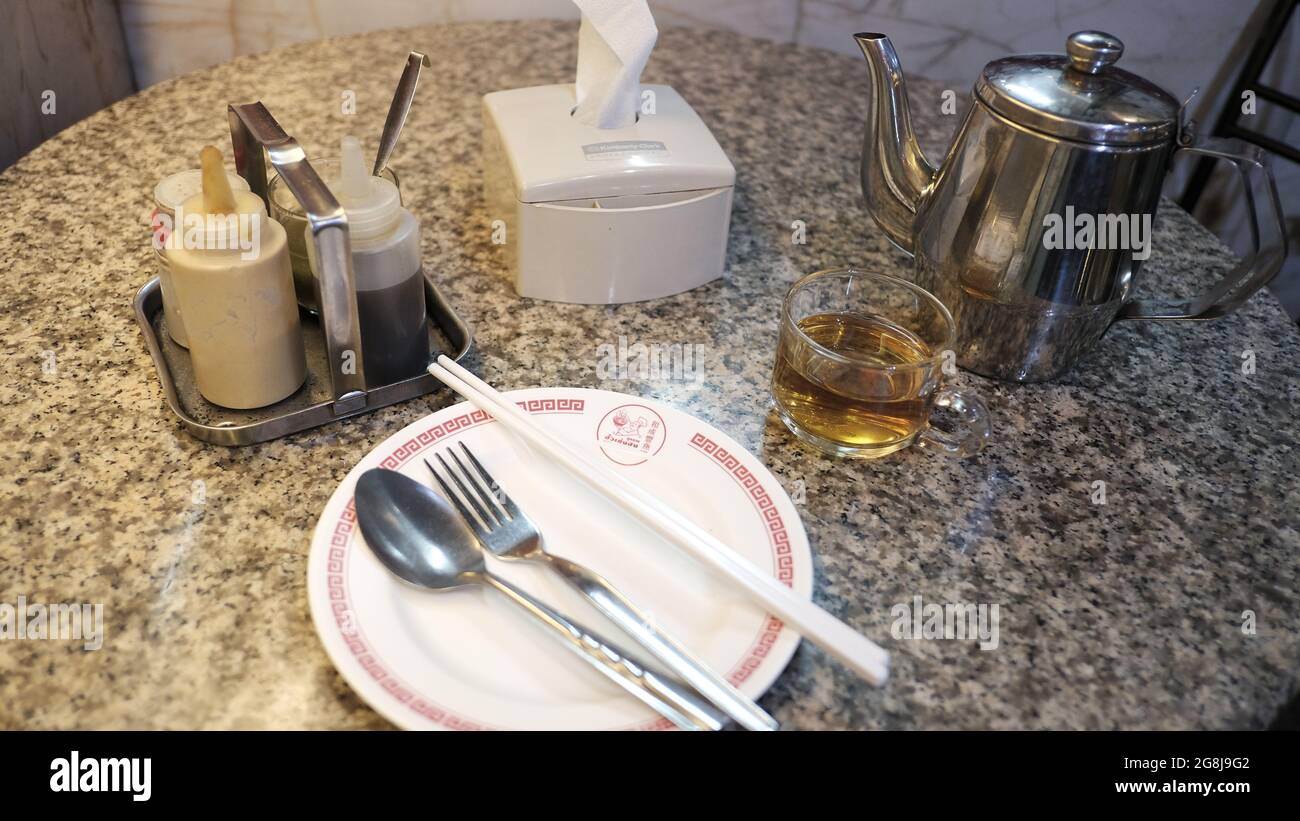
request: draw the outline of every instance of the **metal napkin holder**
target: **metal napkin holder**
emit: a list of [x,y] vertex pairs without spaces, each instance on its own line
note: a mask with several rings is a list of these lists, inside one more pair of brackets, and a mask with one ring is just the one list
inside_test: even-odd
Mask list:
[[[307,383],[290,397],[266,407],[247,411],[226,409],[207,402],[198,393],[187,353],[162,330],[160,280],[155,276],[140,289],[134,300],[135,313],[163,387],[167,403],[191,435],[210,443],[235,446],[267,441],[433,392],[441,384],[428,373],[384,385],[367,387],[346,213],[310,164],[297,141],[285,133],[261,102],[227,107],[237,171],[269,208],[266,155],[301,205],[311,227],[320,282],[320,330],[324,344],[315,339],[309,321],[304,320],[304,344],[308,354]],[[472,334],[428,276],[423,277],[431,331],[445,339],[433,342],[458,361],[472,346]],[[328,393],[320,375],[328,373]]]

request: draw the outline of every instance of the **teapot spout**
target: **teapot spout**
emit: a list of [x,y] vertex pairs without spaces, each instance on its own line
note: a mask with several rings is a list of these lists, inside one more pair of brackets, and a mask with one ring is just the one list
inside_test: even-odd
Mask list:
[[920,202],[936,171],[927,160],[913,134],[903,75],[897,54],[887,36],[877,33],[859,33],[854,35],[869,65],[871,90],[861,163],[861,183],[868,210],[875,222],[895,244],[908,253],[913,253],[913,225]]

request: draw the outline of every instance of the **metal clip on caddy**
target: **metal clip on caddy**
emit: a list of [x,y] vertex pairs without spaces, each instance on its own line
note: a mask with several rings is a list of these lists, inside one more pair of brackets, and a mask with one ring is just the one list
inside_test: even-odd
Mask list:
[[[303,386],[290,397],[266,407],[249,410],[232,410],[209,403],[198,393],[188,353],[162,331],[162,300],[159,279],[155,276],[140,289],[134,300],[136,316],[162,384],[167,403],[191,435],[211,443],[234,446],[266,441],[430,393],[439,387],[438,381],[427,373],[385,385],[369,385],[365,373],[347,219],[344,210],[309,163],[298,141],[287,135],[263,105],[258,102],[227,107],[237,171],[269,208],[265,154],[301,205],[311,227],[320,277],[320,323],[304,313],[302,326],[309,373]],[[472,345],[472,334],[427,275],[424,282],[432,349],[460,360]]]

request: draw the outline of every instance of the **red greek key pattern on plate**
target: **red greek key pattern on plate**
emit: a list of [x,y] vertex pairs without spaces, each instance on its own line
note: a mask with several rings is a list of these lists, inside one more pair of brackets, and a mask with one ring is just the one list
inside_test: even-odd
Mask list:
[[738,686],[750,677],[753,672],[759,668],[774,645],[784,625],[781,620],[773,616],[769,615],[756,643],[751,649],[749,655],[736,667],[730,672],[728,679],[734,686]]
[[[478,409],[459,415],[423,431],[401,445],[382,461],[380,466],[387,469],[396,470],[415,455],[445,437],[490,420],[489,414]],[[515,403],[527,412],[534,414],[549,413],[584,413],[585,399],[569,399],[552,398],[522,401]]]
[[536,414],[541,413],[567,413],[582,414],[585,409],[585,399],[565,398],[546,398],[520,401],[515,403],[528,413]]
[[490,416],[485,411],[476,410],[462,414],[422,431],[415,436],[399,446],[381,462],[381,467],[392,470],[396,470],[416,454],[449,435],[490,420]]
[[755,474],[742,464],[739,458],[702,433],[696,432],[692,436],[689,444],[710,457],[725,470],[740,485],[765,521],[774,552],[777,579],[789,587],[793,586],[794,572],[793,561],[788,532],[781,516],[770,494]]
[[327,588],[336,624],[349,649],[363,669],[393,697],[417,713],[450,729],[467,730],[482,730],[486,728],[475,722],[466,720],[420,698],[388,672],[382,660],[369,648],[358,627],[348,600],[345,567],[346,553],[357,530],[354,500],[349,501],[332,532],[327,562]]
[[[730,475],[745,492],[766,523],[772,547],[777,578],[788,587],[793,587],[794,563],[788,532],[771,495],[753,472],[743,465],[738,457],[701,432],[692,434],[689,444],[710,458]],[[736,686],[748,679],[764,662],[785,626],[781,620],[769,614],[760,634],[744,660],[729,672],[728,680]]]

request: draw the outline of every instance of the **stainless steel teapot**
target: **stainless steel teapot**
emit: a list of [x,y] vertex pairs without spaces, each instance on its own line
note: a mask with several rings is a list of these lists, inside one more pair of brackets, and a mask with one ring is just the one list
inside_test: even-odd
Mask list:
[[[1045,381],[1066,372],[1118,319],[1203,320],[1228,314],[1277,273],[1287,250],[1276,186],[1258,148],[1239,140],[1195,138],[1177,100],[1159,87],[1114,65],[1124,49],[1121,41],[1107,34],[1085,30],[1069,36],[1066,55],[1021,55],[994,60],[985,67],[974,88],[974,100],[941,166],[928,163],[913,134],[899,59],[887,36],[873,32],[855,35],[871,70],[871,92],[861,169],[864,196],[872,218],[894,243],[915,258],[915,280],[949,306],[958,327],[957,363],[980,374],[1016,381]],[[1152,224],[1169,161],[1180,150],[1226,160],[1239,172],[1251,221],[1254,250],[1231,273],[1199,298],[1180,302],[1133,300],[1135,279],[1150,250]]]

